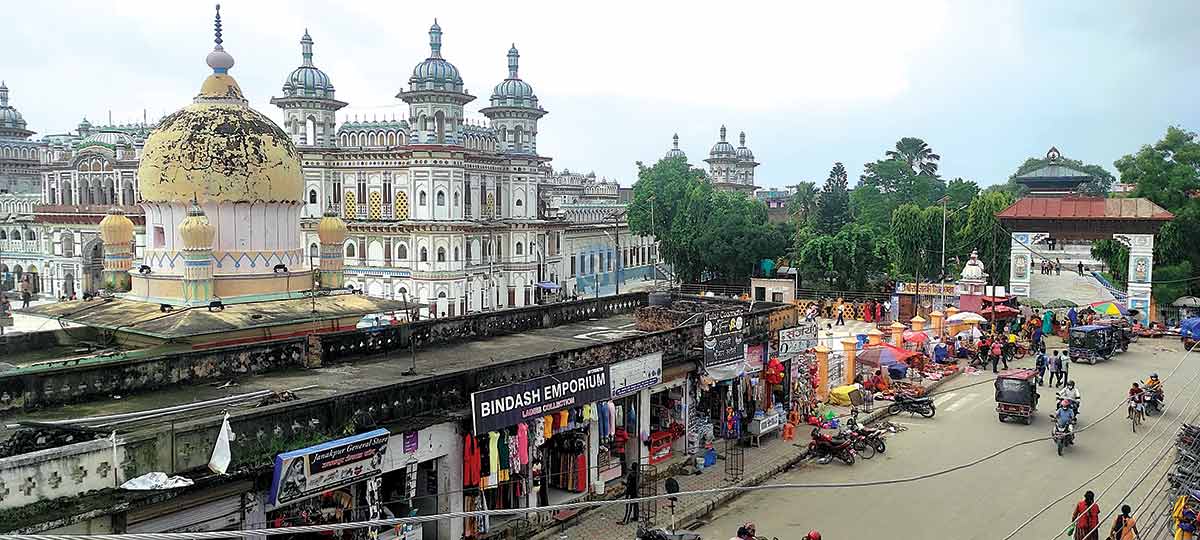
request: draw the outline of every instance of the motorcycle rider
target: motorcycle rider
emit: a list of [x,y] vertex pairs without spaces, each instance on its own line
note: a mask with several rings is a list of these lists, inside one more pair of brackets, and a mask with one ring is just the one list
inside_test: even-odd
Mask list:
[[1148,393],[1150,398],[1156,401],[1161,405],[1164,398],[1164,393],[1162,383],[1157,373],[1152,373],[1149,379],[1146,380],[1143,386],[1144,390]]
[[1127,418],[1131,418],[1135,411],[1143,409],[1143,401],[1146,397],[1145,390],[1140,387],[1139,383],[1134,382],[1128,392],[1128,400],[1129,404],[1128,409]]
[[1071,426],[1075,420],[1075,414],[1070,401],[1066,399],[1059,401],[1059,406],[1055,415],[1057,429],[1065,433],[1070,433],[1072,430]]
[[821,533],[816,530],[812,530],[806,535],[803,540],[821,540]]
[[1059,400],[1064,400],[1070,402],[1070,405],[1076,415],[1078,415],[1081,398],[1081,393],[1076,387],[1074,380],[1068,380],[1065,387],[1059,390],[1057,396]]

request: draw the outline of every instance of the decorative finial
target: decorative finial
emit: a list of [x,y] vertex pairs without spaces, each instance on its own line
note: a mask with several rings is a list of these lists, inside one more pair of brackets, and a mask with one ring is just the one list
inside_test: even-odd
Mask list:
[[215,33],[215,41],[216,49],[221,50],[223,41],[222,38],[222,27],[220,13],[220,4],[218,3],[215,7],[215,12],[216,10],[214,27]]
[[514,42],[507,55],[508,61],[509,79],[518,79],[518,67],[519,53],[515,46]]
[[435,17],[434,23],[431,27],[429,32],[430,38],[431,58],[440,58],[441,40],[442,31]]
[[234,64],[234,58],[223,49],[222,29],[222,25],[220,17],[220,5],[217,3],[214,23],[215,43],[214,50],[207,55],[206,62],[213,70],[214,74],[225,74]]
[[313,66],[312,60],[313,54],[313,49],[312,47],[314,42],[309,34],[308,29],[306,28],[300,42],[302,46],[302,57],[304,66]]
[[740,145],[741,147],[745,147],[746,141],[746,135],[744,131],[740,132]]
[[673,146],[674,150],[679,148],[679,137],[677,133],[676,132],[673,136]]
[[1061,153],[1057,148],[1052,146],[1047,153],[1047,159],[1052,162],[1058,161],[1061,157]]
[[720,129],[720,140],[723,142],[727,141],[726,140],[726,133],[727,131],[725,125],[722,125]]

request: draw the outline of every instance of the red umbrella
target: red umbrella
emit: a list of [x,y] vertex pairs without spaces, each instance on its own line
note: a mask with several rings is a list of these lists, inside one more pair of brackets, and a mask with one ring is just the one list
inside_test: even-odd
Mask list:
[[929,338],[928,334],[923,331],[917,331],[907,330],[903,332],[903,341],[914,343],[925,343]]
[[995,319],[1006,319],[1019,317],[1020,313],[1019,310],[1008,306],[998,305],[979,310],[979,314],[989,320],[993,318],[993,312]]
[[861,364],[876,367],[886,366],[898,363],[905,364],[908,359],[918,356],[918,353],[890,345],[885,343],[878,345],[868,346],[857,354],[857,361]]

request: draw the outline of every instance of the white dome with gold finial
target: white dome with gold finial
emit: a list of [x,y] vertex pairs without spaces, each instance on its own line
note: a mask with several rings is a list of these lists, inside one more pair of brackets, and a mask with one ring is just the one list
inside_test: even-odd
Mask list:
[[139,185],[143,200],[149,202],[182,202],[196,199],[200,204],[230,202],[302,202],[304,193],[300,162],[291,138],[277,125],[264,115],[250,108],[237,82],[227,73],[234,63],[232,56],[222,47],[219,5],[215,24],[216,46],[206,59],[213,72],[203,83],[194,103],[164,118],[147,139],[138,172]]

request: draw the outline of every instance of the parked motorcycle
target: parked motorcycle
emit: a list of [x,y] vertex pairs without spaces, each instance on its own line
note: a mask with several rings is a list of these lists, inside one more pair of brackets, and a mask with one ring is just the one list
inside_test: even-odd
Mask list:
[[872,458],[875,452],[886,453],[886,444],[883,440],[887,430],[868,427],[860,425],[857,420],[858,410],[854,409],[844,423],[844,432],[856,437],[854,447],[858,455],[866,459]]
[[672,531],[662,528],[643,529],[639,528],[636,533],[636,537],[640,540],[701,540],[701,535],[693,531],[679,530]]
[[821,433],[818,427],[811,432],[811,441],[808,447],[807,456],[816,458],[819,463],[826,464],[836,458],[841,460],[848,465],[853,465],[855,460],[854,438],[842,436],[841,434],[831,437]]
[[1057,454],[1061,456],[1065,447],[1073,445],[1075,436],[1073,429],[1069,426],[1065,428],[1060,428],[1056,423],[1051,435],[1057,447]]
[[936,410],[934,402],[932,397],[913,397],[900,394],[896,394],[894,403],[889,406],[888,412],[893,415],[905,412],[922,415],[923,417],[930,418],[934,417]]

